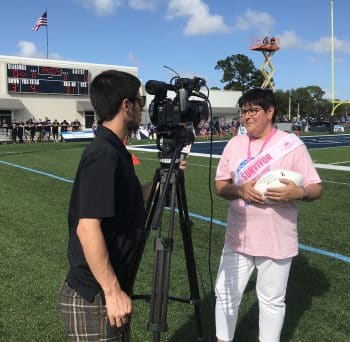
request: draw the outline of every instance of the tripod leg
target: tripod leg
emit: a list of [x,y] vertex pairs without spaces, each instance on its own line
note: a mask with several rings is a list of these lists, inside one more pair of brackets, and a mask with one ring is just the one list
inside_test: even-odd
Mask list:
[[[149,330],[153,332],[153,341],[155,342],[160,341],[160,332],[164,332],[167,331],[167,312],[169,287],[170,271],[171,255],[173,248],[173,241],[174,219],[176,195],[176,183],[175,178],[173,175],[171,179],[170,200],[170,213],[168,233],[166,238],[162,237],[162,230],[160,226],[158,227],[157,234],[154,245],[155,255],[154,259],[153,274],[151,299],[150,308],[150,321],[148,326]],[[160,191],[162,191],[163,184],[161,182]]]
[[194,251],[193,246],[191,233],[192,223],[189,218],[188,211],[187,201],[185,192],[183,171],[179,169],[179,181],[177,185],[177,194],[179,214],[180,226],[182,234],[188,277],[190,289],[190,303],[194,305],[194,309],[195,315],[198,331],[198,341],[204,341],[203,334],[203,330],[202,319],[200,309],[200,305],[201,301],[200,297],[197,273],[194,255]]
[[160,173],[159,169],[157,169],[154,176],[151,190],[147,204],[146,208],[147,218],[146,225],[144,229],[139,229],[138,234],[137,243],[135,249],[135,253],[131,256],[132,260],[129,263],[129,267],[132,271],[130,275],[130,282],[129,280],[130,288],[131,293],[137,274],[141,261],[141,260],[150,231],[150,224],[151,224],[155,209],[159,196],[159,189],[158,184],[160,180]]

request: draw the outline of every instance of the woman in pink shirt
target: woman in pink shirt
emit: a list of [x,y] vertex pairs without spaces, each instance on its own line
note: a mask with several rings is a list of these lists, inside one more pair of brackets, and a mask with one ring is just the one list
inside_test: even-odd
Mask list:
[[[218,341],[229,341],[233,339],[237,320],[238,310],[245,288],[254,269],[257,268],[257,281],[256,288],[259,305],[259,342],[279,342],[285,314],[285,296],[289,272],[292,259],[298,252],[296,200],[312,201],[321,197],[321,181],[314,167],[307,149],[300,139],[295,136],[273,128],[273,120],[276,113],[276,98],[271,90],[257,88],[245,92],[239,101],[242,122],[248,134],[233,137],[225,147],[217,169],[215,188],[217,195],[229,201],[226,236],[216,283],[216,333]],[[263,195],[254,188],[257,179],[267,172],[275,169],[291,170],[303,176],[303,186],[297,186],[293,181],[281,178],[282,187],[268,189]],[[265,199],[273,200],[275,204],[266,204]]]

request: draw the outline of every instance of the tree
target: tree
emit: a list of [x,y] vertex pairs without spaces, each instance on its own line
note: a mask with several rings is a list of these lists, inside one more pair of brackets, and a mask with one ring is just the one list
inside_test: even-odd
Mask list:
[[277,102],[276,111],[277,113],[275,119],[276,122],[284,122],[286,118],[287,119],[288,119],[289,109],[289,93],[279,89],[275,91],[276,101]]
[[240,54],[229,56],[222,60],[217,61],[215,68],[217,70],[223,70],[223,77],[221,80],[222,83],[227,83],[224,87],[225,90],[235,90],[244,91],[248,89],[261,86],[264,80],[263,76],[260,70],[255,67],[253,63],[247,56]]
[[305,88],[306,90],[309,94],[310,98],[314,101],[322,101],[323,97],[325,94],[325,92],[318,86],[309,86]]
[[301,87],[296,89],[292,89],[284,91],[280,89],[276,90],[275,92],[277,103],[276,110],[277,108],[277,114],[276,121],[282,121],[287,118],[289,118],[289,102],[291,105],[291,119],[295,118],[299,115],[300,118],[307,117],[321,118],[322,117],[328,117],[332,108],[331,102],[329,100],[323,99],[325,92],[318,86],[309,86],[305,87]]
[[292,91],[292,102],[295,113],[301,117],[308,116],[312,116],[316,117],[322,115],[326,115],[328,107],[327,102],[323,98],[325,93],[319,86],[315,86],[311,85],[313,86],[301,87],[296,89]]

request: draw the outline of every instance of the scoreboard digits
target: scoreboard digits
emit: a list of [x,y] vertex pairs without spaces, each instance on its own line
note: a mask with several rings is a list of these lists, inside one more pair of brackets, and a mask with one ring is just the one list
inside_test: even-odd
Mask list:
[[89,72],[85,69],[63,68],[48,66],[38,66],[19,64],[9,64],[7,66],[7,74],[8,92],[17,93],[59,94],[70,95],[89,95]]

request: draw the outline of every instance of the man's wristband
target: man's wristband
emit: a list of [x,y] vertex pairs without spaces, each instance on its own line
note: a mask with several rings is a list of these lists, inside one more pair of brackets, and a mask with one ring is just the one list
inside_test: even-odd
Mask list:
[[308,196],[308,194],[305,188],[303,187],[301,187],[303,191],[303,197],[299,199],[299,201],[303,201],[307,200]]

